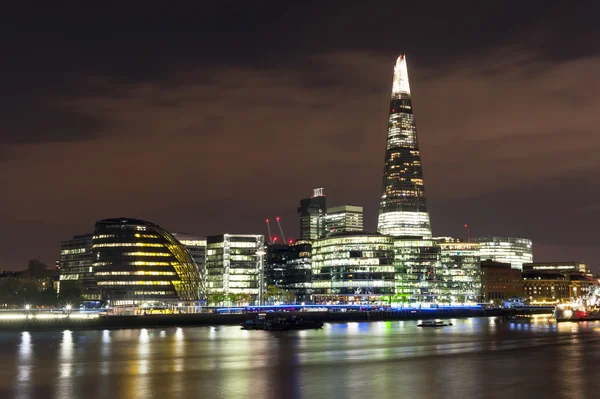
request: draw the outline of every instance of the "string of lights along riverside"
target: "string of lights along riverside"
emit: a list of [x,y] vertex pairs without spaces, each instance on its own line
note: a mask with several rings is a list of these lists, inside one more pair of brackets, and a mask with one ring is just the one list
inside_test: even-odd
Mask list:
[[421,236],[427,238],[431,237],[430,217],[427,211],[420,155],[418,143],[416,126],[413,114],[406,60],[406,55],[400,54],[395,65],[389,115],[387,142],[383,178],[383,183],[378,222],[378,233],[396,236]]

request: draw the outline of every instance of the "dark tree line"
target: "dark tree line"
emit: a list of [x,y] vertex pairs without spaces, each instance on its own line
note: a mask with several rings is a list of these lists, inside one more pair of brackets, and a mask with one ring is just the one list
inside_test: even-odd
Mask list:
[[62,282],[60,288],[60,294],[53,288],[53,271],[48,269],[47,265],[37,260],[30,260],[26,270],[0,279],[0,308],[22,308],[27,305],[33,308],[40,307],[62,307],[68,304],[74,307],[79,305],[81,301],[81,286],[79,282]]

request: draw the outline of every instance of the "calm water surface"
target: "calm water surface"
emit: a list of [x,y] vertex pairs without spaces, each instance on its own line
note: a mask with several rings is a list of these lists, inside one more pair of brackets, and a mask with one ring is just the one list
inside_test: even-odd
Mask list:
[[236,327],[215,327],[14,333],[0,333],[0,398],[324,398],[572,398],[600,398],[600,322],[551,324],[541,317],[531,324],[498,323],[488,318],[454,320],[455,326],[441,329],[422,329],[416,327],[417,322],[391,322],[326,324],[322,330],[277,333],[258,331],[243,331]]

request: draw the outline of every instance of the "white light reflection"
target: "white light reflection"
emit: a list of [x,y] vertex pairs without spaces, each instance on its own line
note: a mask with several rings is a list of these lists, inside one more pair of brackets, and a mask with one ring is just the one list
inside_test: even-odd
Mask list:
[[32,355],[33,349],[31,340],[31,336],[29,332],[23,332],[21,336],[21,342],[19,346],[19,359],[18,374],[17,378],[19,382],[28,382],[30,378],[31,372],[31,366],[30,362]]

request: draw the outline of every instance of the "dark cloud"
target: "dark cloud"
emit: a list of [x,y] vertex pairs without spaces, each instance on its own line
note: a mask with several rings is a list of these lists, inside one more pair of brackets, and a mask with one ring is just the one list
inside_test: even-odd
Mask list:
[[[58,256],[59,240],[91,229],[96,219],[123,215],[151,220],[173,230],[204,234],[263,231],[263,217],[281,216],[288,236],[297,236],[296,204],[316,186],[325,186],[330,205],[352,203],[365,206],[365,228],[374,231],[380,190],[392,66],[399,51],[406,49],[425,172],[425,178],[435,234],[461,236],[464,222],[473,226],[474,234],[518,235],[533,238],[538,259],[572,259],[595,262],[593,226],[598,223],[598,188],[592,183],[598,172],[598,75],[600,61],[596,47],[559,57],[532,44],[545,30],[557,45],[585,38],[580,27],[561,24],[562,35],[555,35],[558,3],[547,2],[541,14],[530,4],[504,2],[493,9],[476,6],[468,13],[448,8],[432,14],[427,7],[411,6],[376,10],[348,2],[321,5],[309,2],[297,8],[237,8],[226,25],[220,23],[232,3],[203,7],[198,19],[208,23],[193,29],[183,20],[170,24],[171,10],[163,18],[126,20],[108,26],[103,12],[91,12],[58,30],[40,21],[6,68],[23,83],[11,108],[5,108],[0,140],[0,180],[3,190],[0,242],[0,268],[20,268],[29,257],[40,255],[47,262]],[[26,62],[44,56],[45,69]],[[3,95],[0,104],[11,104],[10,96]]]

